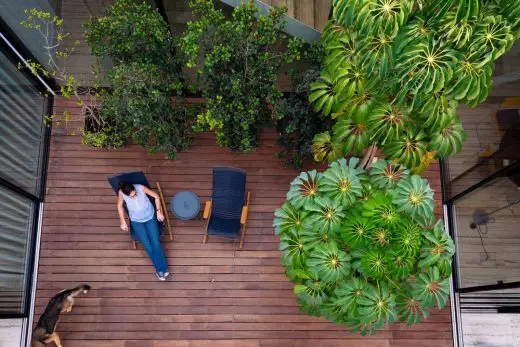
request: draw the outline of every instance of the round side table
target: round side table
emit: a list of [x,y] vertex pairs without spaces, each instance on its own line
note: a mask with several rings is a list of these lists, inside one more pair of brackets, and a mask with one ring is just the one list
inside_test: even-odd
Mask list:
[[175,218],[182,220],[189,220],[193,219],[199,215],[200,209],[200,200],[198,196],[194,193],[190,191],[184,191],[178,193],[171,199],[170,204],[172,212]]

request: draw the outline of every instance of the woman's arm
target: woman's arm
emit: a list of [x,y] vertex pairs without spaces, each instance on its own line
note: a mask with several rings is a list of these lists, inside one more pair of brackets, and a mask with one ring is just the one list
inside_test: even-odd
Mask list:
[[128,231],[128,227],[125,219],[123,205],[124,200],[123,199],[122,193],[120,190],[118,193],[118,198],[117,207],[118,213],[120,220],[120,228],[125,231]]
[[142,188],[145,193],[155,199],[155,203],[157,214],[157,219],[162,222],[164,220],[164,216],[162,212],[162,208],[161,201],[158,194],[153,191],[147,187],[143,185],[142,184]]

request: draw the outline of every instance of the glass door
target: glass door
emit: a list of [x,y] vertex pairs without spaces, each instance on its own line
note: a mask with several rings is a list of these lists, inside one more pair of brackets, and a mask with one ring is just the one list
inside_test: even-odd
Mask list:
[[456,252],[453,275],[454,299],[454,318],[458,340],[458,346],[520,346],[520,335],[517,330],[520,319],[520,256],[520,163],[516,162],[508,165],[445,201],[445,209],[450,231],[456,243]]
[[518,164],[503,174],[496,177],[470,192],[453,201],[454,226],[456,231],[457,253],[458,287],[459,292],[471,292],[469,288],[488,287],[504,288],[513,285],[517,282],[520,288],[520,172]]

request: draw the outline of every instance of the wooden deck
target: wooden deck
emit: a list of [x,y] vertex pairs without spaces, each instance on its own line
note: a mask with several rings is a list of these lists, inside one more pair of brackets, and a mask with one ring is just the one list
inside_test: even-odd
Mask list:
[[[58,330],[66,347],[89,347],[276,346],[298,346],[429,347],[452,346],[452,328],[449,308],[436,312],[425,322],[410,328],[398,323],[372,337],[364,337],[346,332],[343,327],[299,313],[291,284],[284,276],[277,239],[271,226],[274,210],[283,202],[289,183],[297,173],[274,157],[276,134],[272,131],[262,131],[259,150],[251,154],[234,154],[216,146],[212,134],[200,134],[187,152],[180,154],[177,161],[166,161],[161,154],[149,155],[140,147],[131,145],[124,149],[110,152],[92,149],[81,144],[79,136],[66,136],[63,129],[58,128],[53,130],[42,237],[35,320],[39,317],[49,298],[58,291],[82,283],[89,283],[94,288],[88,295],[79,297],[72,312],[62,315]],[[166,282],[157,281],[149,260],[142,250],[132,250],[128,235],[120,230],[115,204],[116,199],[106,180],[107,175],[127,170],[143,170],[152,182],[159,181],[168,199],[181,190],[193,190],[204,200],[210,195],[212,166],[226,165],[244,168],[248,173],[248,188],[252,193],[250,220],[243,250],[238,251],[238,243],[210,238],[208,244],[202,244],[204,221],[173,222],[176,241],[163,243],[172,274]],[[67,104],[78,126],[78,111],[71,102],[55,100],[56,113]],[[433,187],[439,189],[438,165],[433,165],[427,174]]]

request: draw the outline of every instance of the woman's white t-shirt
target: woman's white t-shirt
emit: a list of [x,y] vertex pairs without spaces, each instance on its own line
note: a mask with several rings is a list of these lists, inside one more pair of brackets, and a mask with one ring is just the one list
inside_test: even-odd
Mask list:
[[126,203],[127,208],[129,213],[129,217],[131,221],[143,223],[151,220],[154,216],[155,212],[153,206],[148,197],[144,191],[142,185],[136,184],[134,185],[136,194],[133,198],[122,193],[123,198]]

